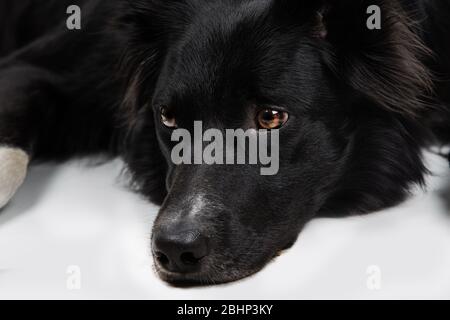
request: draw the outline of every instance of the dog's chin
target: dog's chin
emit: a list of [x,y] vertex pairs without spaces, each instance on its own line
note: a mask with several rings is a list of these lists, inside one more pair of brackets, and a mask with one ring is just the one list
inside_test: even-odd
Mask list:
[[157,273],[159,278],[171,286],[175,287],[184,288],[199,287],[206,286],[210,286],[223,283],[212,279],[207,273],[198,273],[186,274],[171,272],[160,269],[157,268]]
[[155,266],[156,272],[161,280],[174,287],[184,288],[212,286],[230,283],[244,279],[259,271],[259,270],[242,271],[229,273],[220,273],[212,271],[206,271],[194,273],[184,274],[186,273],[178,273],[167,271],[157,266]]
[[154,261],[154,270],[161,280],[174,287],[186,288],[208,286],[221,285],[234,282],[245,279],[252,276],[260,271],[268,264],[283,254],[283,252],[291,247],[294,242],[288,244],[290,245],[284,247],[273,254],[269,254],[265,256],[260,256],[259,258],[252,261],[247,260],[245,264],[230,264],[233,258],[215,255],[209,256],[205,264],[197,271],[186,273],[168,271],[159,263],[157,257],[153,255]]
[[154,269],[161,280],[174,287],[186,288],[195,287],[214,286],[238,281],[247,278],[260,271],[266,264],[256,268],[251,268],[243,270],[230,269],[226,270],[216,270],[213,268],[205,268],[202,271],[189,273],[180,273],[168,271],[163,268],[155,261]]
[[205,272],[188,274],[176,273],[163,270],[157,270],[158,277],[171,286],[179,288],[185,288],[202,287],[213,286],[230,283],[244,279],[258,272],[258,270],[253,271],[241,272],[232,276],[222,275],[218,276],[216,273],[210,272],[212,273]]

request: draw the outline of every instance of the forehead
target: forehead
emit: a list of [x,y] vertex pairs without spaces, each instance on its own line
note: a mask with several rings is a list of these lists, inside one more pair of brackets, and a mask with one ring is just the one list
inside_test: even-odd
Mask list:
[[298,91],[299,82],[306,82],[318,66],[318,60],[301,27],[283,26],[271,16],[271,1],[261,1],[211,1],[209,5],[203,7],[192,17],[184,30],[169,48],[164,68],[160,80],[160,87],[167,97],[180,101],[186,106],[191,99],[193,104],[203,104],[208,105],[222,103],[235,106],[244,104],[251,100],[275,100],[291,89]]

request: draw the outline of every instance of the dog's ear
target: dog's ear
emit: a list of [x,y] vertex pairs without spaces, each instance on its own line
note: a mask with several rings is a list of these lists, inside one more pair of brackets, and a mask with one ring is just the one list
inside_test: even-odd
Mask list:
[[122,115],[126,124],[131,127],[135,124],[140,111],[148,102],[153,93],[169,44],[184,28],[186,20],[193,8],[188,1],[182,0],[124,0],[119,2],[118,15],[112,19],[112,27],[115,33],[116,46],[122,50],[119,64],[120,70],[116,73],[128,84],[124,96]]
[[320,38],[323,45],[325,62],[342,83],[346,84],[381,107],[390,111],[413,116],[420,113],[423,108],[427,107],[426,101],[432,90],[431,74],[423,62],[424,58],[432,55],[431,51],[427,48],[417,34],[419,30],[415,18],[399,5],[398,1],[382,0],[275,0],[276,6],[281,11],[304,22],[305,14],[309,14],[309,21],[314,24],[313,36]]

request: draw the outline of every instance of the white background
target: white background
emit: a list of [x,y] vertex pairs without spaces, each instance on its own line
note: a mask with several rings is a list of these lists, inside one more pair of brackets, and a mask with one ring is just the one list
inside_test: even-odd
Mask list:
[[[434,176],[429,179],[428,192],[421,192],[399,207],[363,217],[315,220],[304,230],[294,248],[286,252],[255,276],[237,283],[207,288],[183,289],[173,288],[160,281],[153,271],[149,250],[151,224],[157,213],[158,208],[145,202],[127,190],[123,182],[118,179],[122,166],[120,160],[96,167],[89,166],[79,161],[57,166],[45,165],[31,168],[27,181],[9,206],[0,213],[0,299],[20,298],[93,299],[252,299],[382,299],[450,298],[450,203],[445,204],[445,198],[450,202],[450,171],[446,162],[435,156],[428,156]],[[81,290],[68,290],[67,283],[69,278],[68,268],[74,265],[81,269]],[[372,290],[368,283],[374,274],[367,273],[374,265],[380,272],[380,290]]]

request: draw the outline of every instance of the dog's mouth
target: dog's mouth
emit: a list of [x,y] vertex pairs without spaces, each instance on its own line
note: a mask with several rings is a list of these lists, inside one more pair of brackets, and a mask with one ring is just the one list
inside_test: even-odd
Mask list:
[[190,287],[209,286],[216,285],[239,280],[247,276],[248,272],[233,272],[233,277],[228,271],[230,270],[217,270],[222,268],[223,264],[218,262],[214,263],[214,255],[197,257],[192,254],[186,254],[178,261],[174,262],[169,260],[167,256],[160,252],[153,252],[154,265],[154,269],[159,277],[170,285],[177,287]]
[[252,271],[232,272],[228,273],[223,271],[211,269],[202,271],[187,273],[175,272],[169,271],[160,266],[158,262],[155,262],[154,268],[159,278],[170,285],[170,286],[182,288],[203,287],[221,285],[241,280],[250,276],[258,272],[260,268]]
[[200,273],[194,273],[188,274],[176,272],[173,272],[165,270],[155,262],[155,269],[157,274],[162,280],[175,287],[179,287],[184,288],[182,287],[190,288],[188,287],[210,286],[218,283],[214,282],[208,274]]
[[290,244],[267,258],[260,257],[258,264],[249,264],[250,260],[245,262],[249,263],[244,267],[242,265],[238,268],[239,263],[234,264],[233,259],[226,259],[225,263],[219,261],[224,259],[211,255],[199,258],[185,261],[191,264],[189,268],[184,268],[183,271],[178,271],[181,269],[169,270],[166,258],[157,252],[153,252],[154,264],[154,270],[160,279],[172,286],[183,288],[199,287],[221,285],[245,279],[261,271],[268,263],[282,255],[285,250],[289,249],[292,245]]
[[[222,247],[210,249],[205,247],[195,237],[195,242],[188,243],[176,241],[163,241],[153,240],[152,252],[154,263],[154,269],[159,277],[170,285],[177,287],[190,287],[207,286],[223,284],[240,280],[249,276],[261,270],[271,259],[271,254],[260,255],[262,254],[249,248],[242,251],[237,248]],[[182,237],[181,239],[189,238],[194,239],[189,237]]]
[[166,258],[158,253],[153,253],[154,261],[154,268],[160,279],[175,287],[183,287],[190,288],[188,287],[210,286],[220,284],[226,282],[219,278],[217,273],[207,268],[196,268],[196,265],[200,263],[200,261],[204,262],[205,258],[197,259],[191,258],[187,261],[191,266],[190,271],[184,270],[183,272],[179,271],[172,271],[167,269],[167,262]]

